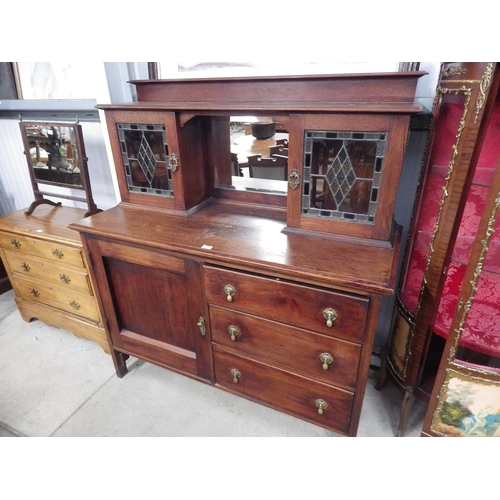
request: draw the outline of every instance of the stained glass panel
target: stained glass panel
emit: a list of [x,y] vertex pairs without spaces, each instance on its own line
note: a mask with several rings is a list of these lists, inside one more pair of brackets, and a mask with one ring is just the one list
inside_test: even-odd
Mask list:
[[164,125],[134,124],[117,124],[118,132],[128,189],[133,192],[168,197],[173,197],[173,192],[171,174],[167,164],[168,160],[168,147]]
[[302,214],[308,216],[345,220],[374,224],[387,138],[387,132],[352,132],[307,130],[305,134],[304,149]]

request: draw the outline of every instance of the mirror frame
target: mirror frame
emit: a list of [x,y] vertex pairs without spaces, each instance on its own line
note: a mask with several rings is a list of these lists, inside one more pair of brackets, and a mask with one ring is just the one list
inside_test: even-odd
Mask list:
[[[88,159],[85,152],[83,136],[81,125],[76,120],[74,123],[68,122],[22,121],[22,117],[20,117],[20,129],[23,142],[24,150],[35,200],[24,214],[31,215],[36,208],[42,204],[48,204],[54,206],[61,206],[62,202],[55,202],[46,198],[46,196],[71,200],[86,203],[87,207],[87,211],[83,217],[87,217],[96,213],[101,212],[97,207],[93,199],[87,163]],[[62,127],[71,129],[74,136],[77,160],[75,166],[79,168],[81,179],[81,185],[77,185],[60,182],[54,182],[41,180],[36,178],[31,161],[30,150],[27,131],[28,127],[45,127]],[[67,194],[44,191],[39,188],[39,184],[56,186],[73,190],[83,190],[85,193],[85,197],[76,196],[72,194]]]

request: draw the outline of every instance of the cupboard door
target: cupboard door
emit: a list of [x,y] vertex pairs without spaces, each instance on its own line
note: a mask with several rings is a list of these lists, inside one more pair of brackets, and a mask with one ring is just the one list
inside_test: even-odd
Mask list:
[[191,375],[210,378],[209,344],[199,323],[204,312],[199,287],[195,285],[200,282],[200,267],[198,262],[169,255],[165,253],[115,242],[88,238],[88,244],[97,277],[98,287],[113,347],[119,351]]
[[389,241],[392,228],[392,217],[405,146],[409,121],[409,117],[382,115],[376,116],[359,114],[355,116],[343,115],[316,116],[312,115],[295,115],[291,117],[289,170],[290,186],[288,197],[288,213],[287,224],[291,228],[326,232]]

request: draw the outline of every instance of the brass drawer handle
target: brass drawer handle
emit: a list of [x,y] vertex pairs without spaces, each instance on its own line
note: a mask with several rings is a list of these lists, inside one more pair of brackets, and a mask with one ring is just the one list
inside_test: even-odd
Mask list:
[[68,304],[75,310],[78,310],[80,308],[80,304],[77,302],[73,300]]
[[234,295],[235,297],[236,292],[235,288],[231,285],[226,285],[223,290],[228,302],[232,302],[233,300]]
[[322,363],[322,366],[323,370],[327,370],[329,369],[329,365],[333,362],[333,357],[328,353],[324,352],[319,355],[319,358]]
[[230,325],[228,328],[229,334],[230,332],[230,337],[232,341],[236,341],[238,336],[240,333],[239,329],[235,326],[234,325]]
[[328,404],[323,400],[321,399],[317,399],[315,402],[316,405],[318,409],[318,414],[322,415],[327,408],[328,408]]
[[63,274],[62,274],[58,276],[62,282],[66,284],[69,284],[71,280],[67,275]]
[[26,263],[22,262],[20,266],[24,271],[29,272],[30,270],[30,266]]
[[334,322],[339,318],[338,312],[331,308],[327,308],[322,312],[323,316],[326,321],[326,326],[328,327],[332,327]]
[[18,240],[12,239],[11,239],[10,243],[13,247],[17,249],[20,248],[21,244]]
[[56,249],[53,249],[51,253],[57,258],[60,259],[62,258],[64,254],[60,250]]
[[29,291],[32,296],[37,297],[39,296],[39,291],[35,289],[31,288]]
[[233,382],[237,384],[241,376],[241,374],[238,369],[232,368],[230,372],[233,378]]

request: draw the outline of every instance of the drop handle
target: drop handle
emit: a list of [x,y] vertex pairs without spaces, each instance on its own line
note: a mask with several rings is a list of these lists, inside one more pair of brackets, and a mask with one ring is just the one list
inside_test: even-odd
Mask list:
[[233,377],[233,381],[234,383],[238,383],[241,376],[241,373],[235,368],[234,368],[230,370],[231,376]]
[[326,308],[328,309],[323,310],[322,314],[324,318],[326,321],[326,326],[330,328],[331,327],[333,326],[334,322],[338,319],[339,315],[338,315],[337,311],[331,308]]
[[322,363],[322,366],[323,370],[327,370],[329,369],[329,365],[333,363],[333,358],[329,353],[325,352],[319,355],[319,358]]
[[232,302],[234,297],[236,293],[236,290],[231,284],[224,286],[223,290],[225,295],[228,302]]
[[325,401],[321,399],[317,399],[315,402],[316,405],[318,409],[317,411],[321,416],[328,407],[328,405]]
[[234,325],[230,325],[228,328],[229,334],[230,334],[230,338],[232,341],[236,341],[238,336],[240,333],[239,329],[235,326]]
[[20,266],[24,271],[29,272],[30,270],[30,266],[26,263],[22,262]]

